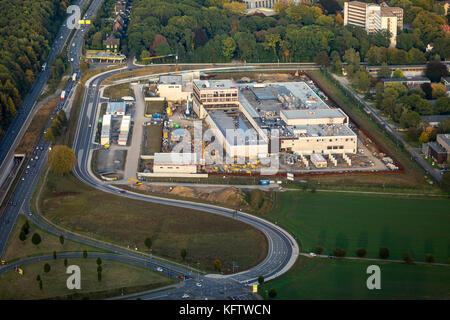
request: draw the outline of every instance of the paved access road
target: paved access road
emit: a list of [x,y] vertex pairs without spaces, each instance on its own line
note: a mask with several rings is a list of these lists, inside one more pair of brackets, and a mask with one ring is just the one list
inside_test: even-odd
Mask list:
[[242,284],[256,282],[259,275],[263,275],[268,280],[276,277],[285,272],[292,266],[296,259],[299,251],[296,241],[286,232],[277,226],[260,218],[244,213],[229,209],[217,206],[170,199],[166,199],[129,192],[123,193],[118,189],[103,182],[94,177],[90,171],[90,161],[92,149],[99,146],[92,141],[97,127],[92,125],[97,113],[97,108],[100,97],[98,90],[101,83],[104,79],[112,74],[120,72],[115,70],[107,73],[96,76],[86,83],[87,87],[85,98],[83,102],[74,145],[74,149],[78,160],[78,164],[74,171],[75,175],[81,180],[87,184],[100,190],[134,199],[198,210],[200,210],[235,219],[248,224],[258,229],[266,235],[269,244],[268,254],[264,261],[255,267],[237,274],[225,276],[206,276],[206,278],[213,279],[219,287],[228,282],[236,282]]
[[[298,254],[298,245],[292,237],[279,227],[256,217],[243,213],[217,206],[146,196],[129,192],[123,195],[116,187],[103,184],[90,174],[90,153],[97,145],[92,142],[95,128],[92,124],[96,114],[98,102],[100,98],[98,89],[102,81],[107,77],[123,70],[115,70],[107,73],[98,75],[87,82],[87,88],[80,115],[74,147],[78,160],[78,165],[74,171],[75,175],[86,183],[103,191],[140,200],[201,210],[239,220],[261,230],[267,237],[269,244],[268,254],[264,261],[252,269],[228,276],[214,275],[201,276],[197,274],[197,279],[189,268],[146,257],[148,261],[145,266],[164,272],[173,277],[183,276],[191,278],[183,282],[182,286],[167,291],[163,294],[159,293],[146,293],[143,298],[150,299],[181,299],[182,295],[186,293],[192,298],[200,298],[207,297],[215,299],[225,299],[227,295],[244,297],[249,292],[249,288],[244,284],[256,282],[259,275],[263,275],[266,280],[274,278],[287,271],[294,263]],[[8,206],[0,220],[0,251],[3,252],[14,223],[21,208],[33,222],[46,231],[111,252],[114,257],[118,255],[122,257],[123,261],[136,260],[142,260],[144,256],[116,246],[91,239],[87,239],[66,231],[44,222],[31,213],[29,206],[33,192],[44,169],[49,145],[42,136],[37,146],[35,158],[26,165],[30,167],[29,173],[23,175],[13,194],[12,204]],[[21,264],[34,260],[23,260],[16,263]],[[73,47],[80,49],[82,45]],[[74,37],[74,41],[81,38]],[[51,120],[46,127],[50,126]]]
[[404,149],[411,155],[411,159],[413,159],[429,174],[438,182],[442,179],[442,172],[434,168],[422,157],[419,154],[414,148],[410,147],[403,138],[387,121],[377,114],[376,110],[373,109],[365,100],[355,93],[353,89],[349,87],[345,78],[336,76],[335,77],[346,90],[350,92],[364,107],[365,111],[373,115],[374,118],[389,132],[397,139],[400,144],[404,146],[409,146]]

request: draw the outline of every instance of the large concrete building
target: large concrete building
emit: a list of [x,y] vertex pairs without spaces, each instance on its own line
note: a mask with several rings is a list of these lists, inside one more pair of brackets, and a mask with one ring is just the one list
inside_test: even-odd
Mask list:
[[[226,152],[231,157],[256,157],[261,158],[269,154],[285,151],[305,155],[317,154],[356,153],[357,149],[357,135],[349,128],[349,118],[341,109],[330,108],[312,88],[306,82],[257,83],[236,84],[229,80],[217,80],[215,81],[194,81],[194,111],[203,119],[210,128],[216,131],[215,136]],[[279,138],[274,138],[278,133]]]
[[230,80],[193,80],[193,108],[201,120],[207,116],[207,109],[221,109],[234,108],[238,107],[238,87],[234,81]]
[[158,83],[157,92],[159,96],[164,98],[169,101],[178,101],[187,100],[192,94],[192,87],[183,81],[182,75],[160,75]]
[[[330,154],[357,153],[357,135],[349,128],[349,117],[340,109],[330,108],[312,88],[306,82],[283,82],[281,83],[249,84],[242,85],[240,89],[239,100],[242,112],[246,114],[253,124],[261,130],[267,130],[266,137],[272,136],[271,130],[277,129],[279,133],[279,150],[305,155],[318,154]],[[268,142],[273,146],[273,140]]]
[[358,26],[364,28],[369,33],[374,33],[380,30],[388,30],[392,33],[391,42],[391,46],[396,46],[396,39],[397,33],[403,29],[403,9],[398,7],[389,7],[384,3],[380,5],[376,4],[360,2],[360,1],[344,2],[344,25],[349,25],[347,24]]

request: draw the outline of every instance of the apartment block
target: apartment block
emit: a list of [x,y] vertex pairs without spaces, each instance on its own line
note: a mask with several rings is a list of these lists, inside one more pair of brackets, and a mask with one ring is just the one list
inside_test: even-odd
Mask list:
[[403,29],[403,8],[391,7],[384,3],[381,5],[356,1],[344,2],[344,25],[349,25],[347,24],[358,26],[364,28],[369,33],[374,33],[382,29],[390,31],[392,35],[391,40],[391,46],[396,46],[396,39],[397,33]]

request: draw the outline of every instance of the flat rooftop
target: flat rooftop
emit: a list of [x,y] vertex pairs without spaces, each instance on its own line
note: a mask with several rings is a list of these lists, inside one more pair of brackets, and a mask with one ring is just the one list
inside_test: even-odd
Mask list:
[[223,80],[193,80],[194,85],[198,88],[202,90],[209,89],[237,89],[237,85],[233,80],[225,79]]
[[345,113],[341,109],[333,108],[318,108],[313,110],[307,109],[284,109],[280,111],[287,119],[306,119],[327,118],[338,118],[347,117]]
[[194,165],[198,163],[197,159],[197,155],[194,153],[181,153],[170,152],[166,153],[155,153],[154,156],[154,165]]
[[109,114],[121,112],[125,112],[126,110],[126,105],[124,101],[123,100],[121,101],[109,101],[107,104],[107,106],[106,113]]
[[443,140],[446,144],[450,145],[450,134],[439,134],[436,136],[440,136],[438,137]]
[[318,95],[313,89],[304,82],[281,82],[279,83],[269,83],[259,84],[255,83],[245,84],[240,84],[239,102],[253,118],[264,117],[279,117],[281,109],[287,109],[296,110],[303,109],[307,110],[316,109],[329,109],[329,107]]
[[182,83],[182,75],[163,75],[159,76],[159,84],[164,84],[171,85],[169,84],[176,85],[181,85]]
[[295,126],[287,126],[288,131],[290,132],[292,136],[299,137],[320,137],[343,136],[357,136],[347,125],[339,124],[334,125],[317,125]]
[[[227,140],[230,145],[258,145],[258,136],[257,132],[244,116],[240,112],[236,111],[232,114],[226,112],[222,110],[210,110],[209,115],[216,125],[217,128],[223,135]],[[255,133],[253,134],[249,134],[244,136],[244,140],[239,139],[232,135],[227,135],[227,130],[229,130],[240,129],[245,133]],[[266,143],[261,139],[261,144]]]

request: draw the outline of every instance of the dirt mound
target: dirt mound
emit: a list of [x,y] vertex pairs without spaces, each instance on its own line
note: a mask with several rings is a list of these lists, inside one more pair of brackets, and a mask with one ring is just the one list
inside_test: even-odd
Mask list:
[[174,194],[179,196],[181,197],[192,198],[196,198],[197,196],[197,195],[194,189],[189,187],[181,186],[175,186],[170,193],[170,194]]
[[205,194],[203,197],[203,195],[200,197],[208,201],[222,203],[222,204],[226,204],[232,206],[237,206],[241,205],[244,201],[244,199],[241,193],[238,189],[234,187],[230,187],[222,191],[210,193]]

